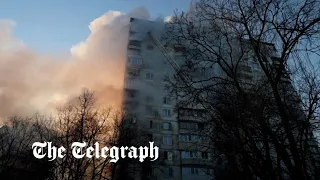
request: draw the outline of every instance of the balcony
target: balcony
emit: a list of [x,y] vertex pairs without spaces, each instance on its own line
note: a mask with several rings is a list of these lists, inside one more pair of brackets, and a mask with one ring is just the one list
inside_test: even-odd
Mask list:
[[123,98],[127,101],[130,101],[138,97],[139,95],[139,91],[131,88],[126,88],[124,91],[125,97]]
[[129,43],[128,48],[130,50],[135,50],[140,51],[141,47],[133,45],[130,45]]
[[140,80],[136,78],[127,78],[125,81],[125,88],[133,90],[138,91],[138,89],[141,89],[141,85],[142,85]]
[[123,105],[124,109],[126,109],[130,111],[134,111],[137,107],[138,109],[139,104],[139,103],[140,102],[131,100],[127,99],[129,100],[125,100]]
[[183,109],[179,109],[179,121],[187,121],[202,122],[207,120],[208,118],[206,113],[205,110],[195,109],[191,109],[181,108]]
[[187,121],[179,120],[179,133],[183,133],[181,134],[188,133],[198,133],[202,131],[203,129],[204,131],[205,124],[203,123],[195,122],[191,121]]
[[135,49],[141,49],[141,41],[137,40],[129,40],[128,46],[129,50],[130,48]]
[[138,70],[134,69],[127,69],[126,78],[127,79],[135,79],[139,78],[140,74],[140,72]]
[[131,56],[133,57],[128,57],[128,61],[127,66],[129,69],[139,69],[141,68],[143,64],[142,62],[142,58],[139,56]]
[[129,35],[129,41],[140,41],[141,42],[145,36],[145,34],[143,37],[143,33],[139,32],[141,33],[130,30]]

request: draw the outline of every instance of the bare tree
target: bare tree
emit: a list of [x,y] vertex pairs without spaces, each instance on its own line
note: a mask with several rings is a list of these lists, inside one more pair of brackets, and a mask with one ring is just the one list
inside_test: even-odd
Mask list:
[[113,118],[111,109],[103,110],[99,110],[95,105],[95,98],[93,93],[85,89],[79,97],[70,102],[67,106],[60,109],[59,110],[56,122],[54,129],[58,132],[54,142],[56,144],[67,148],[67,152],[65,157],[55,162],[55,175],[53,179],[107,179],[106,175],[109,168],[110,158],[85,158],[77,159],[73,157],[70,149],[72,142],[86,142],[88,147],[92,146],[92,148],[97,141],[101,147],[110,145],[110,141],[116,141],[110,138],[114,129],[110,128],[114,120]]
[[40,161],[33,157],[32,152],[31,146],[33,142],[38,141],[46,140],[45,134],[49,136],[49,133],[43,133],[47,130],[39,127],[39,123],[37,122],[42,122],[44,117],[39,115],[40,114],[36,114],[31,118],[13,117],[6,119],[4,125],[0,129],[0,174],[1,178],[6,179],[20,179],[21,177],[29,179],[44,179],[50,177],[52,174],[51,170],[52,166],[52,163],[46,160]]
[[[55,143],[69,148],[73,142],[86,142],[88,147],[93,146],[97,141],[101,147],[106,146],[106,147],[137,146],[143,143],[144,134],[143,131],[133,126],[131,119],[125,112],[108,109],[98,109],[95,105],[95,100],[94,93],[85,89],[81,95],[76,100],[71,102],[68,106],[61,108],[58,114],[57,125],[53,128],[58,132]],[[111,162],[111,157],[103,158],[85,158],[77,159],[73,157],[70,151],[67,151],[67,155],[62,159],[55,162],[55,177],[52,179],[88,179],[97,180],[108,179],[112,180],[121,179],[128,179],[137,172],[138,160],[129,158],[121,159],[121,158],[115,163]]]
[[315,0],[306,0],[302,1],[290,0],[279,1],[273,0],[254,1],[230,0],[201,0],[192,4],[191,9],[186,13],[178,13],[167,25],[167,33],[164,39],[167,43],[167,48],[173,48],[180,57],[176,56],[176,60],[181,64],[180,69],[171,81],[171,88],[183,106],[200,104],[211,114],[207,125],[212,127],[212,131],[207,131],[206,137],[212,144],[211,148],[217,160],[213,168],[217,169],[215,176],[222,179],[228,178],[247,179],[320,179],[319,150],[313,134],[319,122],[319,80],[318,67],[320,24],[320,2]]
[[[8,119],[5,124],[0,130],[0,174],[2,178],[9,179],[18,179],[30,177],[32,179],[43,179],[47,178],[57,180],[64,179],[90,179],[94,180],[113,179],[128,179],[137,172],[141,175],[140,171],[141,165],[137,159],[119,159],[116,163],[110,162],[111,157],[103,158],[82,158],[78,159],[72,156],[71,145],[74,142],[86,142],[88,147],[94,147],[95,143],[99,143],[100,148],[105,147],[137,146],[144,143],[145,132],[133,126],[131,119],[125,112],[118,111],[111,109],[100,109],[96,106],[95,101],[94,93],[84,89],[83,93],[69,103],[59,109],[56,116],[48,117],[37,114],[31,117],[23,118],[13,117]],[[50,142],[57,147],[66,147],[66,154],[64,158],[58,159],[51,161],[47,158],[38,160],[33,156],[31,147],[34,142],[44,142],[42,141]],[[149,163],[147,159],[143,164]]]

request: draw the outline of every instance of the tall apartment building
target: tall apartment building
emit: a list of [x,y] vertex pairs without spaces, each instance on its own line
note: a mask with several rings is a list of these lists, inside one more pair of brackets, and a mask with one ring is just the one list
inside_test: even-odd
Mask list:
[[[207,116],[205,111],[198,107],[189,107],[179,106],[175,98],[171,96],[166,89],[167,83],[164,79],[168,75],[173,75],[175,71],[172,64],[166,59],[163,53],[148,33],[151,32],[160,39],[161,33],[161,28],[158,23],[139,19],[131,18],[130,23],[129,40],[127,54],[127,62],[125,82],[125,97],[124,106],[128,112],[135,116],[134,121],[137,127],[146,130],[149,134],[149,140],[154,142],[160,149],[160,164],[159,168],[154,169],[152,173],[153,179],[168,179],[187,180],[192,179],[205,180],[209,180],[213,179],[213,175],[211,153],[206,146],[205,140],[200,137],[201,131],[206,129],[205,121]],[[258,62],[253,59],[254,55],[248,54],[245,61],[239,64],[238,71],[238,76],[243,86],[244,85],[259,81],[263,74]],[[273,44],[265,44],[267,56],[265,60],[276,66],[278,61],[276,51]],[[281,79],[283,84],[294,92],[289,76],[285,73]],[[219,69],[209,72],[204,68],[199,68],[199,77],[208,73],[219,73]],[[172,52],[172,55],[179,65],[179,50]],[[290,98],[299,98],[291,93]],[[134,179],[139,179],[138,176]]]
[[156,145],[160,148],[160,161],[164,162],[152,172],[152,176],[158,179],[181,179],[185,180],[192,179],[205,180],[213,178],[209,174],[211,170],[206,167],[206,163],[210,163],[210,156],[207,151],[197,147],[197,144],[201,142],[198,129],[202,129],[204,125],[201,121],[203,116],[199,110],[185,108],[179,112],[186,112],[179,115],[175,109],[176,104],[174,98],[170,96],[166,89],[167,84],[164,80],[165,76],[174,74],[174,69],[165,58],[160,50],[148,35],[148,31],[156,32],[158,27],[156,23],[149,21],[131,18],[127,56],[128,60],[127,62],[125,82],[125,97],[124,106],[128,112],[135,116],[134,121],[137,127],[144,128],[150,135],[150,141],[154,141]]

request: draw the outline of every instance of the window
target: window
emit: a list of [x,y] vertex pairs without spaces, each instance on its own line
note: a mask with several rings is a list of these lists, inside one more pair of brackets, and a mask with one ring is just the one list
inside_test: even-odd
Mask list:
[[189,168],[182,168],[186,170],[182,170],[185,172],[182,172],[188,174],[193,175],[198,175],[198,171],[199,173],[198,168],[192,167],[187,167]]
[[191,135],[191,140],[192,142],[196,142],[200,141],[200,137],[196,135]]
[[182,167],[182,174],[185,175],[207,175],[211,174],[211,170],[208,168],[191,167]]
[[189,136],[187,135],[179,135],[179,140],[182,141],[188,141],[189,140]]
[[172,167],[168,167],[164,169],[165,176],[168,177],[173,177],[173,171]]
[[139,75],[139,73],[137,72],[132,71],[128,71],[128,75],[131,77],[138,77]]
[[171,103],[171,99],[168,97],[163,97],[163,104],[167,104],[170,105]]
[[205,168],[199,168],[198,173],[198,175],[203,176],[209,174],[207,172],[209,171]]
[[163,144],[168,145],[172,145],[172,136],[163,136]]
[[129,61],[131,64],[138,65],[142,63],[142,59],[138,57],[131,57],[130,56]]
[[197,152],[189,151],[182,151],[181,153],[181,157],[182,159],[186,159],[197,158]]
[[190,109],[181,109],[180,111],[180,115],[183,116],[193,116],[194,115],[192,110]]
[[164,151],[164,159],[170,161],[172,161],[173,157],[173,153],[172,152]]
[[[129,88],[135,85],[136,83],[135,79],[133,78],[127,78],[125,83],[127,84],[125,85],[128,89]],[[133,94],[133,96],[134,96],[134,95]]]
[[129,43],[129,45],[139,47],[141,47],[141,41],[135,40],[130,40]]
[[182,174],[185,175],[190,175],[191,173],[191,168],[187,167],[183,167],[182,170]]
[[209,159],[208,153],[206,152],[202,152],[202,159]]
[[148,72],[147,74],[146,72],[146,79],[149,80],[153,80],[153,74]]
[[191,168],[191,174],[193,174],[198,175],[199,171],[199,169],[197,168]]
[[207,116],[206,112],[202,110],[190,109],[182,109],[180,110],[179,111],[180,115],[183,116],[189,116],[200,117],[205,118]]
[[169,109],[163,109],[162,114],[163,117],[171,117],[171,110]]
[[128,49],[128,53],[133,54],[139,55],[141,52],[141,50],[136,48],[130,47]]
[[194,130],[198,129],[198,123],[186,122],[180,122],[180,129],[185,129]]
[[192,167],[183,167],[182,170],[182,174],[187,175],[198,175],[199,171],[198,172],[198,168]]
[[149,128],[153,128],[153,121],[150,121],[149,124]]
[[164,123],[163,124],[163,130],[171,130],[171,123],[166,122]]
[[126,89],[127,98],[128,97],[134,98],[136,96],[137,92],[136,90],[128,89]]
[[182,134],[183,135],[179,135],[179,140],[185,142],[200,142],[201,140],[201,139],[198,135],[194,135]]

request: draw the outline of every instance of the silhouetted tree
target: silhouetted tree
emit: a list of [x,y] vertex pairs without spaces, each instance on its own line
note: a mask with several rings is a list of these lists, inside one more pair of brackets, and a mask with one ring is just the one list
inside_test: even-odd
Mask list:
[[178,13],[166,26],[167,32],[164,39],[167,43],[167,50],[173,49],[176,53],[175,59],[181,66],[174,77],[167,80],[171,82],[171,90],[177,97],[181,106],[202,105],[207,111],[210,117],[207,124],[212,129],[203,133],[203,138],[208,140],[208,145],[213,153],[214,166],[216,179],[320,179],[320,173],[319,148],[316,142],[313,132],[317,130],[319,119],[319,95],[320,89],[318,67],[320,24],[320,2],[315,0],[305,0],[301,1],[291,0],[278,1],[274,0],[251,1],[219,0],[201,0],[192,4],[190,10],[186,13]]
[[[56,115],[51,117],[47,117],[36,114],[32,117],[24,118],[13,117],[8,119],[5,124],[0,130],[0,175],[1,179],[51,179],[55,180],[78,179],[88,179],[97,180],[108,179],[112,180],[121,179],[129,179],[131,175],[141,172],[141,167],[138,159],[120,158],[116,163],[110,162],[110,155],[106,158],[84,158],[78,159],[72,156],[71,145],[74,142],[86,142],[88,148],[98,142],[100,147],[106,146],[109,147],[115,146],[119,147],[124,146],[138,146],[144,144],[145,133],[141,130],[133,125],[130,117],[124,112],[118,111],[111,109],[100,109],[96,106],[95,101],[94,93],[86,89],[77,98],[73,99],[67,104],[59,109]],[[66,147],[66,154],[64,158],[51,161],[47,158],[41,159],[37,159],[33,156],[31,147],[34,142],[44,142],[42,141],[50,142],[57,147]]]
[[41,161],[37,159],[33,156],[31,146],[33,142],[45,140],[43,136],[39,136],[39,131],[44,132],[47,130],[39,128],[37,121],[43,118],[37,114],[30,118],[14,117],[6,119],[3,126],[0,129],[0,175],[1,179],[8,179],[12,180],[19,179],[45,179],[51,177],[52,173],[52,163],[46,159]]

